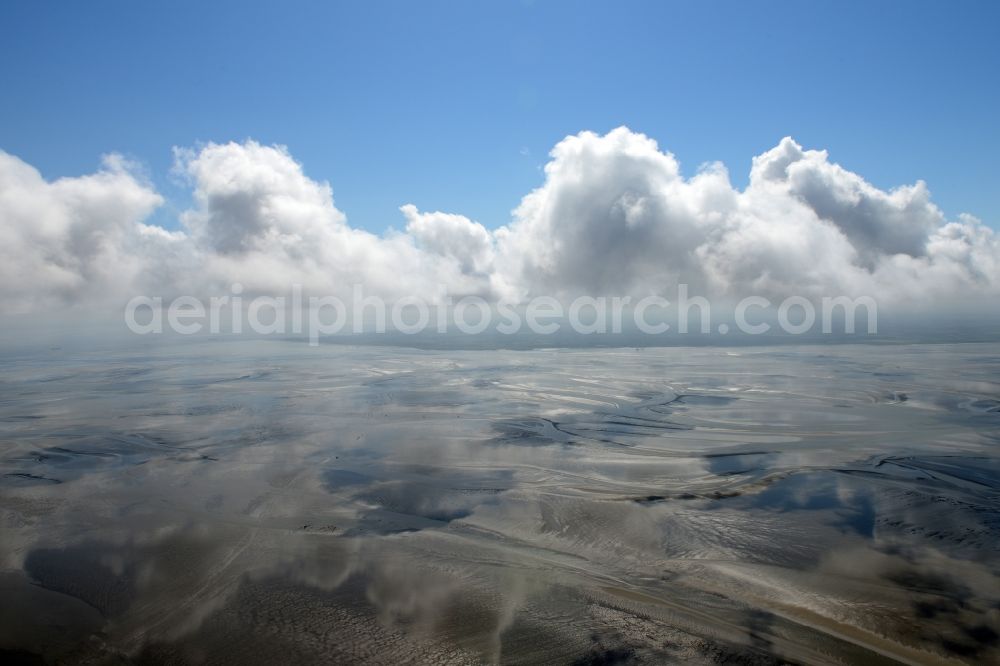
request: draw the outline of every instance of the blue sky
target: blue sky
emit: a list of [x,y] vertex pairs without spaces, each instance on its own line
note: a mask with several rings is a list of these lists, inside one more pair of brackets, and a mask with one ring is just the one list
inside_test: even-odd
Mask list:
[[144,162],[159,190],[173,201],[156,218],[166,223],[185,202],[185,189],[170,180],[171,146],[246,139],[285,144],[311,177],[331,182],[337,204],[354,225],[377,231],[404,224],[397,207],[411,201],[421,209],[461,212],[492,228],[509,221],[509,212],[542,178],[539,168],[558,139],[585,129],[603,132],[622,124],[650,135],[679,158],[687,175],[710,159],[726,162],[735,185],[744,186],[751,158],[790,134],[806,147],[829,149],[832,158],[883,188],[924,179],[949,217],[968,211],[996,228],[1000,223],[1000,130],[998,107],[1000,2],[941,2],[651,2],[585,3],[548,1],[489,3],[432,2],[258,3],[244,1],[211,3],[7,2],[0,5],[0,148],[27,160],[50,178],[93,171],[102,153],[118,151]]

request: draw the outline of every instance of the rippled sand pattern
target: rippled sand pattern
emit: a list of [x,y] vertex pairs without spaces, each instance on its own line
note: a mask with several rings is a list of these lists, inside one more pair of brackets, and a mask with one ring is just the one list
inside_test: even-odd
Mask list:
[[1000,660],[1000,359],[993,345],[948,345],[447,352],[266,342],[188,342],[110,355],[54,351],[3,358],[0,385],[0,644],[3,659],[104,663],[492,663],[836,662],[983,663]]

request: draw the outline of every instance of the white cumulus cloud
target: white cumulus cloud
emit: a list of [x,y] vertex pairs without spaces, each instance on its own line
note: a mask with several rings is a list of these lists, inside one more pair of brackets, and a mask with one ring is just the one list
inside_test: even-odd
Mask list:
[[36,169],[15,157],[0,150],[0,298],[7,308],[32,309],[53,302],[74,302],[103,297],[131,283],[143,268],[143,254],[140,240],[147,227],[142,223],[163,200],[121,156],[106,155],[100,170],[90,175],[47,182]]
[[6,308],[24,309],[118,301],[134,294],[211,296],[237,281],[256,293],[284,293],[295,283],[315,292],[344,295],[355,283],[384,298],[471,294],[519,299],[535,295],[638,295],[675,293],[677,283],[688,283],[693,291],[717,296],[856,295],[919,303],[928,299],[995,298],[1000,292],[1000,245],[993,231],[970,215],[947,221],[922,181],[885,192],[830,160],[826,151],[804,149],[788,137],[754,160],[746,189],[733,188],[724,165],[712,164],[685,178],[677,160],[649,137],[622,127],[603,135],[587,132],[567,137],[552,148],[541,185],[523,197],[509,224],[493,231],[458,213],[422,212],[409,203],[400,207],[406,230],[377,235],[352,226],[335,204],[331,185],[311,179],[285,148],[247,141],[176,150],[176,170],[191,185],[194,205],[179,216],[177,230],[168,231],[148,221],[163,199],[130,163],[110,155],[95,174],[47,182],[32,166],[0,151],[0,301]]

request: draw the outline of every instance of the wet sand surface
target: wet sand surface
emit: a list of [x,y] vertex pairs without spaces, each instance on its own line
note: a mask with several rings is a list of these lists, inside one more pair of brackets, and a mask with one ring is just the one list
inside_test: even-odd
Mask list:
[[1000,655],[1000,354],[991,344],[808,347],[433,351],[260,341],[184,341],[112,354],[61,351],[3,356],[0,395],[0,655],[8,663],[455,663],[996,663]]

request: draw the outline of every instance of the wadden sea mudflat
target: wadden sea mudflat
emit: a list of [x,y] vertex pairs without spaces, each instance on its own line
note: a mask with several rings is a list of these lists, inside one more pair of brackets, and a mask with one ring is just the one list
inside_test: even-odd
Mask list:
[[986,663],[1000,659],[1000,358],[995,345],[849,345],[813,347],[433,351],[265,341],[200,340],[98,354],[60,349],[6,355],[0,377],[0,643],[4,660],[86,663],[700,663]]

